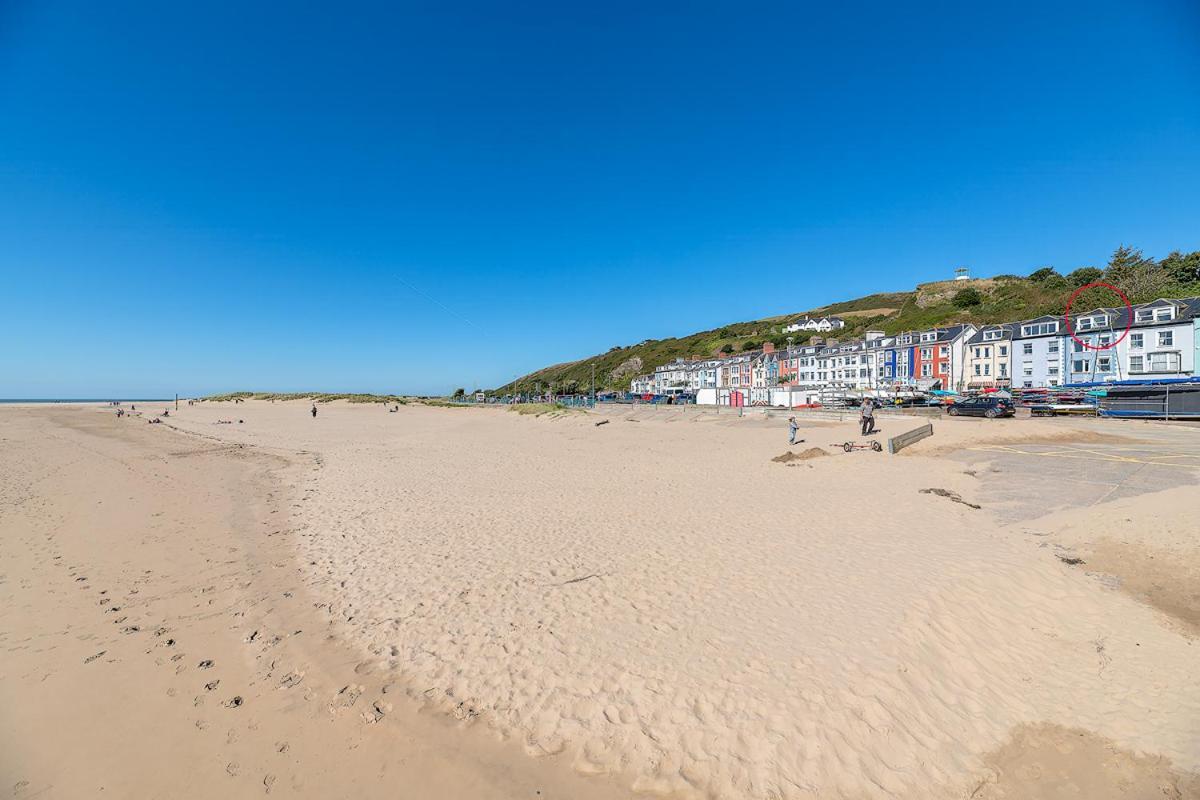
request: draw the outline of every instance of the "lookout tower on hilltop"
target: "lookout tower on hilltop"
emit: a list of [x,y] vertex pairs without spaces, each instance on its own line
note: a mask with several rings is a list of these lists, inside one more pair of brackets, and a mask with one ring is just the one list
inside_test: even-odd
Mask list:
[[970,279],[969,272],[969,268],[966,266],[960,266],[955,269],[955,281],[964,281]]

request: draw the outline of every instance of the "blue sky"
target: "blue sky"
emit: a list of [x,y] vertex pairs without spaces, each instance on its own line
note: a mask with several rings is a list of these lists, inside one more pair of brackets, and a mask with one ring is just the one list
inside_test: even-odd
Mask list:
[[670,336],[946,277],[961,263],[978,275],[1100,264],[1123,241],[1155,255],[1200,245],[1200,6],[1194,3],[822,3],[389,4],[108,3],[0,2],[0,397],[158,395],[239,389],[434,392],[498,384],[534,368],[650,338]]

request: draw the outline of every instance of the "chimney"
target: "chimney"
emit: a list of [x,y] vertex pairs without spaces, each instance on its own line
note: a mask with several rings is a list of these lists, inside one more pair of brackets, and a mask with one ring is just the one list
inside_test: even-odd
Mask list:
[[764,354],[769,354],[774,352],[775,348],[773,343],[769,341],[763,342],[762,349]]

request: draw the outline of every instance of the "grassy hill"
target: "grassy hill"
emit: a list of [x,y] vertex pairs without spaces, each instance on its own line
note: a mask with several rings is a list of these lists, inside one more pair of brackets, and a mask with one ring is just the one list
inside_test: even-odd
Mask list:
[[[1062,314],[1070,295],[1082,285],[1101,279],[1122,289],[1135,304],[1163,297],[1200,296],[1200,251],[1188,253],[1173,252],[1158,262],[1129,247],[1117,249],[1106,268],[1082,267],[1065,276],[1046,266],[1026,276],[1004,275],[966,281],[945,281],[923,284],[908,292],[882,293],[786,315],[735,323],[681,337],[644,341],[579,360],[545,367],[494,390],[498,393],[525,392],[553,385],[557,392],[588,391],[594,365],[597,388],[627,389],[631,378],[680,357],[705,356],[759,349],[764,341],[772,341],[778,348],[788,344],[782,327],[805,316],[836,315],[844,319],[848,327],[831,335],[839,339],[853,338],[872,328],[889,334],[963,322],[979,324],[1013,321],[1049,314]],[[1121,302],[1109,290],[1098,288],[1086,290],[1075,303],[1079,309],[1113,305]],[[812,334],[793,334],[793,343],[804,343]]]

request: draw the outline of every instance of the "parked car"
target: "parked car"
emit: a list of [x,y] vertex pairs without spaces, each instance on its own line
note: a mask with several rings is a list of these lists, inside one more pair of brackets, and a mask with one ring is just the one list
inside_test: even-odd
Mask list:
[[991,418],[1006,416],[1012,416],[1016,413],[1012,400],[1004,398],[986,397],[978,397],[957,402],[947,407],[948,414],[955,416],[963,415],[970,416],[980,416]]

